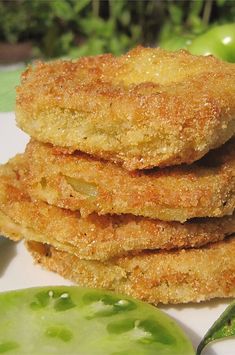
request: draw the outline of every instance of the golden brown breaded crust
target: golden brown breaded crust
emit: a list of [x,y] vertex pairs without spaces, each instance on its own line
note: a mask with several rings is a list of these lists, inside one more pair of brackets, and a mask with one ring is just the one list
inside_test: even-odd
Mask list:
[[51,63],[39,63],[24,72],[21,83],[17,90],[16,114],[18,125],[37,140],[66,148],[71,151],[78,150],[109,160],[122,163],[126,169],[131,170],[160,166],[166,166],[192,162],[200,158],[210,150],[221,145],[235,134],[235,64],[226,63],[211,57],[194,56],[185,51],[169,52],[162,49],[138,47],[117,58],[109,54],[93,57],[82,58],[76,61],[58,61]]
[[[22,166],[22,156],[18,156],[8,164],[0,168],[0,232],[13,239],[25,238],[27,240],[33,240],[50,244],[57,248],[76,255],[80,258],[95,260],[105,260],[118,255],[124,255],[130,252],[137,252],[143,249],[167,249],[199,246],[220,240],[235,232],[235,215],[228,217],[196,220],[181,224],[177,222],[165,222],[131,215],[115,216],[106,215],[100,216],[93,214],[83,218],[79,212],[74,212],[49,205],[40,201],[31,201],[21,181],[26,172]],[[19,170],[17,170],[17,161],[20,161]]]
[[22,239],[23,237],[23,233],[22,226],[16,223],[10,218],[0,210],[0,235],[3,236],[7,237],[12,240],[14,241],[18,241]]
[[189,166],[172,167],[163,169],[145,170],[131,173],[116,164],[95,159],[81,153],[75,153],[70,155],[61,153],[56,147],[32,141],[28,144],[25,155],[30,170],[26,183],[31,196],[63,208],[80,211],[83,216],[93,212],[100,214],[124,214],[129,213],[162,220],[183,222],[187,219],[198,217],[219,217],[233,213],[235,206],[235,138],[220,148],[210,152],[201,160]]
[[211,244],[201,249],[192,249],[168,252],[161,251],[157,252],[143,252],[138,255],[116,258],[105,262],[81,260],[75,256],[70,254],[42,244],[33,242],[28,242],[28,248],[36,261],[48,269],[56,272],[80,285],[85,286],[108,289],[135,297],[154,304],[162,303],[168,304],[194,302],[198,302],[218,297],[235,297],[235,236],[225,241]]

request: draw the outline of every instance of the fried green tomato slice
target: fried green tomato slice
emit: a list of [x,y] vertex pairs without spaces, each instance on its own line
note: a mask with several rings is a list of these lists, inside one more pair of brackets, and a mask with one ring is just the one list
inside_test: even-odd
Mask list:
[[215,298],[224,298],[235,297],[235,235],[223,241],[215,243],[211,243],[201,248],[194,248],[169,251],[143,251],[137,254],[130,253],[126,256],[113,258],[103,262],[95,260],[83,260],[69,253],[59,250],[52,246],[32,241],[26,242],[26,246],[33,257],[34,261],[48,270],[53,271],[79,285],[86,287],[90,287],[101,288],[130,296],[152,304],[173,304],[205,301]]
[[93,158],[80,152],[72,154],[65,154],[57,147],[31,140],[28,145],[24,156],[28,164],[29,173],[27,175],[27,189],[32,197],[66,209],[79,210],[83,216],[96,212],[101,215],[110,214],[130,214],[168,221],[177,221],[184,222],[190,218],[203,217],[219,217],[232,214],[235,207],[235,137],[220,148],[209,152],[203,159],[189,166],[184,165],[161,169],[153,169],[141,171],[130,172],[115,164]]
[[169,52],[159,48],[148,48],[138,47],[121,56],[115,57],[110,54],[92,57],[85,57],[75,61],[56,61],[52,63],[39,63],[27,69],[22,75],[21,83],[17,90],[16,109],[16,117],[19,127],[35,139],[61,147],[71,151],[79,150],[97,157],[120,163],[128,170],[168,166],[184,163],[190,164],[203,156],[210,150],[220,146],[235,134],[235,64],[222,62],[212,57],[194,56],[185,51]]
[[162,354],[187,355],[195,354],[192,345],[178,325],[166,315],[153,306],[140,302],[128,297],[115,294],[110,292],[85,288],[73,287],[57,287],[53,286],[27,289],[0,293],[0,353],[13,354],[76,354],[89,355],[93,354],[112,355]]

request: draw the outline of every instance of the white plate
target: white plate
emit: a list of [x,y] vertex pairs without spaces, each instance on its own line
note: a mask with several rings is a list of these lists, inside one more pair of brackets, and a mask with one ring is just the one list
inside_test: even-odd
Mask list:
[[[44,285],[71,285],[71,283],[55,274],[41,269],[41,267],[33,264],[31,257],[26,251],[22,243],[15,244],[7,240],[3,239],[0,246],[0,291],[16,289]],[[193,343],[196,348],[201,338],[226,307],[229,302],[219,301],[213,301],[200,304],[192,304],[183,306],[165,307],[159,307],[178,321]],[[0,163],[5,162],[16,153],[23,152],[25,145],[28,141],[28,137],[16,127],[13,113],[0,113]],[[202,354],[209,355],[231,355],[235,354],[235,338],[214,344],[206,349]]]

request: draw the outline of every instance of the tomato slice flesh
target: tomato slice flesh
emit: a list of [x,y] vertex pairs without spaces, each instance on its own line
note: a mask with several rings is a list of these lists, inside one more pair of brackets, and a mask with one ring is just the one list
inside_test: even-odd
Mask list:
[[41,287],[0,293],[0,354],[47,354],[118,355],[160,354],[188,355],[195,354],[192,345],[175,321],[156,308],[143,302],[137,301],[129,297],[102,290],[74,287],[52,286],[54,287]]

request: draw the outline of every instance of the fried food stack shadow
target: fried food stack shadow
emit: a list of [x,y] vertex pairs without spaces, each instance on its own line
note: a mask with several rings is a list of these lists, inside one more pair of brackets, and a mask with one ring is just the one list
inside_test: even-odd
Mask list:
[[115,290],[155,304],[162,303],[166,304],[196,302],[218,297],[235,297],[235,65],[219,61],[212,57],[195,57],[184,51],[171,53],[163,50],[139,47],[118,58],[108,55],[80,59],[76,62],[62,61],[51,63],[40,63],[25,72],[17,92],[16,114],[18,125],[32,137],[23,154],[17,156],[0,168],[0,232],[13,240],[24,239],[35,261],[47,268],[81,285]]

